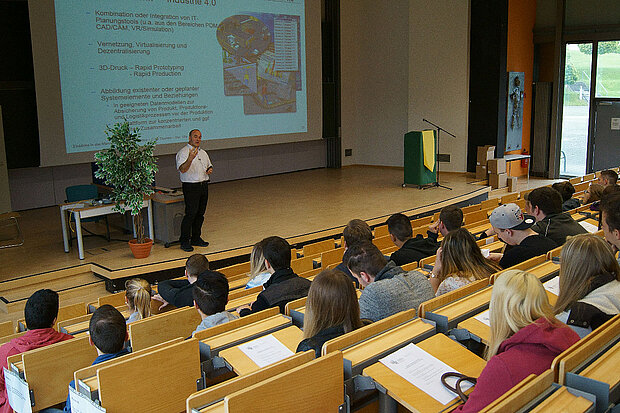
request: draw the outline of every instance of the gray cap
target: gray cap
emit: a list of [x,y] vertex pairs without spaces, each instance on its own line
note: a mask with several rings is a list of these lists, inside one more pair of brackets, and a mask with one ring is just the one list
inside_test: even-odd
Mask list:
[[508,203],[500,206],[493,210],[489,218],[491,225],[494,227],[502,229],[523,230],[530,228],[535,222],[535,218],[530,215],[524,215],[518,205],[514,203]]

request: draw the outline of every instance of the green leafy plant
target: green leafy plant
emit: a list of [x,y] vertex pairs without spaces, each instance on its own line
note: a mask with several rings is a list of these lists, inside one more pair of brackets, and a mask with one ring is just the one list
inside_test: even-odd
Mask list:
[[150,141],[142,146],[138,128],[131,128],[126,119],[123,123],[116,123],[113,127],[107,126],[106,131],[107,138],[110,143],[110,147],[95,153],[95,161],[98,168],[94,175],[98,178],[104,179],[107,185],[113,187],[112,198],[116,203],[114,210],[124,214],[125,209],[119,205],[122,203],[130,209],[130,213],[134,218],[134,226],[138,243],[145,243],[142,212],[142,204],[145,197],[153,193],[152,185],[157,169],[157,159],[152,155],[156,140]]

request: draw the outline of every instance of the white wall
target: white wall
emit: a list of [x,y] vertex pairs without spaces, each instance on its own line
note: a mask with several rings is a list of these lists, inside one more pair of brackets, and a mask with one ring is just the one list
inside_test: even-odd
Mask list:
[[419,130],[433,128],[422,121],[423,117],[456,135],[456,140],[441,131],[439,145],[440,153],[451,154],[451,163],[441,163],[439,170],[461,172],[466,172],[468,129],[469,84],[469,2],[465,0],[442,0],[430,2],[426,0],[409,0],[409,77],[408,126],[409,130]]
[[[457,135],[457,140],[443,136],[440,143],[440,152],[451,154],[451,164],[442,163],[441,170],[466,172],[467,129],[468,125],[468,96],[469,2],[465,0],[442,0],[431,2],[424,0],[375,1],[371,0],[341,0],[342,145],[343,151],[343,165],[358,164],[403,166],[403,134],[410,130],[421,130],[429,127],[421,121],[423,117],[431,120]],[[344,157],[345,148],[353,149],[352,157]]]
[[[403,166],[403,136],[407,129],[407,115],[408,95],[407,91],[408,67],[408,0],[377,1],[373,0],[341,0],[341,102],[343,165],[357,164]],[[344,151],[347,147],[353,150],[352,157],[344,157]]]

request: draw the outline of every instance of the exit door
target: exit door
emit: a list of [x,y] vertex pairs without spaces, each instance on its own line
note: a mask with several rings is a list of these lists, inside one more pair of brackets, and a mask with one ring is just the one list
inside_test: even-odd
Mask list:
[[593,162],[591,170],[594,171],[617,167],[620,163],[620,100],[603,100],[595,99],[594,128],[594,133],[592,145],[593,150],[593,154],[592,158]]

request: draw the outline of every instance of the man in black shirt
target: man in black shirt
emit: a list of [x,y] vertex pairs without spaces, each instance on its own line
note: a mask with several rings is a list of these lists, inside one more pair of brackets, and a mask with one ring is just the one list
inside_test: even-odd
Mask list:
[[403,214],[398,213],[393,215],[387,220],[388,230],[392,241],[399,249],[390,256],[390,260],[399,266],[409,263],[418,261],[424,258],[434,255],[439,247],[438,237],[440,233],[444,236],[449,232],[457,229],[461,227],[463,222],[463,214],[461,209],[455,206],[449,206],[444,208],[440,212],[439,219],[429,227],[426,239],[420,233],[413,239],[412,236],[413,232],[410,219]]
[[489,218],[491,224],[499,239],[509,245],[514,246],[503,254],[499,253],[491,253],[488,258],[499,261],[499,265],[503,268],[507,268],[515,265],[534,257],[544,254],[558,245],[553,240],[538,234],[531,228],[535,221],[534,217],[528,215],[524,215],[518,205],[510,203],[497,207],[492,213]]
[[170,304],[178,308],[194,305],[192,290],[193,284],[202,272],[209,270],[209,260],[202,254],[194,254],[186,260],[185,270],[186,280],[167,280],[163,281],[158,284],[158,293],[152,298],[162,303],[160,309]]

